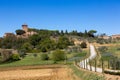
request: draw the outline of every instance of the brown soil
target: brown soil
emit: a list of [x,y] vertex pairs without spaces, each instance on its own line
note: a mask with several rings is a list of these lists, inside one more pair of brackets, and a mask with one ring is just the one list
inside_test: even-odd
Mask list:
[[107,74],[105,74],[106,80],[120,80],[120,76],[111,75]]
[[1,69],[0,74],[0,80],[81,80],[79,79],[75,76],[73,74],[71,69],[70,69],[65,66],[59,66],[61,67],[55,66],[56,67],[52,66],[27,66],[23,67],[14,67]]

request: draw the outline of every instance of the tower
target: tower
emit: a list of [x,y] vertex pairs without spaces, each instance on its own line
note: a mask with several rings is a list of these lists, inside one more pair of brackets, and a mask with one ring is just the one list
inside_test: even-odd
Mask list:
[[22,29],[26,32],[28,32],[28,25],[27,24],[23,24],[22,27]]

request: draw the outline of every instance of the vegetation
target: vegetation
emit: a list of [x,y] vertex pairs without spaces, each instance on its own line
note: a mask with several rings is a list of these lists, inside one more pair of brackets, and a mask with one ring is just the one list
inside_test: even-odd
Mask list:
[[[103,46],[99,47],[98,50],[101,56],[101,58],[104,62],[104,67],[110,69],[116,70],[120,70],[120,59],[118,51],[119,53],[119,46],[118,45],[116,46],[107,46],[109,47]],[[108,71],[108,73],[109,73],[109,72]],[[111,73],[111,72],[110,71],[110,73]],[[113,72],[113,74],[114,74],[114,73]]]
[[53,52],[51,56],[51,59],[55,61],[58,61],[65,60],[66,56],[64,51],[58,50],[57,50]]
[[17,35],[21,35],[25,33],[25,31],[20,29],[19,29],[15,31]]
[[49,59],[48,54],[43,53],[40,55],[40,59],[43,60],[48,60]]
[[12,54],[13,55],[9,58],[11,59],[9,60],[16,61],[20,60],[20,57],[18,53],[16,53]]
[[83,42],[80,44],[81,48],[87,48],[87,46],[86,42]]
[[77,76],[81,78],[83,80],[105,80],[105,77],[103,76],[99,76],[96,74],[94,74],[90,72],[81,70],[77,68],[75,68],[77,67],[73,65],[69,65],[69,66]]

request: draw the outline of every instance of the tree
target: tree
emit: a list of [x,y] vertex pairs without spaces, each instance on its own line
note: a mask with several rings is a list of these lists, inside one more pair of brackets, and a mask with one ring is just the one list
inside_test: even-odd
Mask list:
[[88,33],[89,37],[94,37],[94,34],[98,32],[95,30],[90,30]]
[[68,34],[68,31],[66,29],[65,34]]
[[20,60],[20,55],[18,53],[14,53],[14,55],[13,53],[10,59],[13,61],[17,61]]
[[40,55],[40,59],[43,60],[48,60],[49,58],[47,54],[43,53]]
[[64,35],[64,31],[62,29],[61,31],[61,35]]
[[67,46],[71,44],[68,38],[64,36],[60,36],[57,44],[57,48],[62,49],[67,48]]
[[57,61],[65,60],[66,56],[65,57],[65,52],[60,50],[57,50],[53,52],[52,55],[52,60]]
[[23,30],[19,29],[15,31],[17,35],[22,35],[26,32]]
[[22,49],[27,50],[25,51],[30,52],[31,51],[33,47],[32,46],[29,42],[27,42],[22,45]]
[[86,42],[83,42],[80,44],[81,48],[87,48],[87,46]]
[[34,46],[35,49],[36,46],[36,44],[37,46],[42,39],[43,38],[39,35],[37,34],[29,37],[30,44]]
[[37,49],[40,49],[40,51],[45,52],[56,49],[56,45],[55,41],[52,40],[48,38],[47,38],[43,40],[38,44],[40,45],[37,45]]

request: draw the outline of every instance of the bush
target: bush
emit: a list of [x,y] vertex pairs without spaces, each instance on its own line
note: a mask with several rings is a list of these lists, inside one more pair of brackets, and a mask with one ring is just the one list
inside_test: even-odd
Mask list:
[[102,53],[107,51],[108,49],[106,46],[102,46],[97,49]]
[[18,52],[20,56],[20,57],[24,58],[26,55],[26,50],[24,49],[19,50]]
[[114,75],[120,75],[120,72],[116,72],[106,71],[105,69],[104,73]]
[[83,42],[80,44],[81,48],[87,48],[87,46],[86,42]]
[[11,58],[10,59],[10,60],[15,61],[21,60],[20,59],[20,55],[18,53],[12,54]]
[[52,60],[56,61],[65,60],[65,52],[60,50],[57,50],[51,54],[53,55],[51,56]]
[[40,55],[40,59],[43,60],[48,60],[49,58],[47,54],[43,53]]
[[35,57],[39,56],[35,53],[32,55]]

